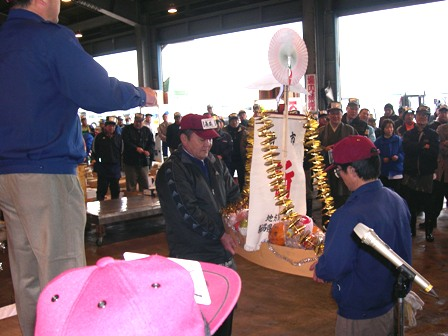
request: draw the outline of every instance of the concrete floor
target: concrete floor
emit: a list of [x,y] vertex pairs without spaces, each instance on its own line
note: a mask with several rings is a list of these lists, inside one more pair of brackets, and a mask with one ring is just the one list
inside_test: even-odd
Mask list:
[[[238,271],[243,281],[243,288],[234,319],[233,336],[262,336],[333,335],[336,312],[336,306],[330,295],[330,284],[316,284],[311,279],[281,273],[258,266],[247,261],[240,256],[236,256]],[[439,219],[438,226],[435,232],[435,243],[427,243],[424,238],[424,232],[419,231],[413,242],[413,267],[432,283],[440,298],[438,300],[422,293],[415,284],[414,289],[425,302],[425,306],[417,315],[417,326],[406,330],[405,335],[420,335],[435,336],[448,335],[448,305],[446,301],[448,294],[448,256],[448,213],[446,209]],[[111,256],[120,260],[123,253],[127,251],[151,254],[167,255],[167,247],[163,230],[163,217],[156,217],[149,223],[120,224],[109,228],[102,247],[96,247],[93,231],[86,234],[86,252],[89,265],[94,263],[103,256]],[[0,320],[0,335],[16,336],[21,334],[16,316]],[[5,254],[0,254],[0,261],[4,263],[5,271],[0,271],[0,303],[7,301],[11,294],[8,291],[8,282],[5,278],[7,263],[5,264]]]

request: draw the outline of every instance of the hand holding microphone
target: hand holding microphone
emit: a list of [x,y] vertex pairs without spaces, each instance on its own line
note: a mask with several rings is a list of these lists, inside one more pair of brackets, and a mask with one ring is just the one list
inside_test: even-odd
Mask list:
[[438,297],[431,284],[405,261],[390,248],[374,231],[374,230],[361,223],[359,223],[355,226],[354,231],[361,240],[361,242],[372,247],[379,253],[382,255],[398,268],[405,267],[414,277],[414,281],[428,293],[430,293],[436,297]]

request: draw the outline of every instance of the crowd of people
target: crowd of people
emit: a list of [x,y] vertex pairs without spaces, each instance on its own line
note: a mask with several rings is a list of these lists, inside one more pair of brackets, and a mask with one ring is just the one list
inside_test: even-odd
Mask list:
[[[132,191],[142,191],[148,188],[147,175],[155,156],[155,142],[157,134],[161,143],[161,150],[164,161],[179,148],[181,141],[180,137],[181,131],[182,113],[174,112],[174,123],[168,121],[170,113],[167,111],[162,114],[163,121],[157,126],[157,133],[153,134],[151,126],[151,114],[143,115],[139,113],[134,114],[133,122],[126,124],[122,123],[123,118],[112,116],[100,121],[100,126],[96,127],[87,124],[86,115],[81,115],[81,126],[86,152],[86,161],[92,164],[98,177],[97,200],[104,200],[109,186],[112,200],[119,197],[119,188],[120,170],[124,172],[126,179],[126,191]],[[240,189],[244,188],[247,138],[247,128],[248,122],[246,113],[243,109],[238,113],[232,113],[225,119],[215,114],[212,105],[207,105],[207,111],[202,115],[214,119],[217,126],[216,131],[219,136],[213,140],[211,152],[224,161],[232,177],[236,175]],[[259,110],[259,105],[255,103],[254,108]],[[123,145],[118,145],[123,141]]]
[[[412,236],[416,236],[417,217],[423,211],[425,215],[425,221],[419,224],[420,228],[425,230],[425,237],[428,242],[434,241],[433,230],[437,225],[437,219],[443,206],[444,199],[448,194],[445,184],[445,168],[447,164],[447,158],[443,151],[445,138],[444,134],[448,120],[448,106],[441,104],[432,115],[429,106],[419,106],[415,111],[408,107],[400,107],[397,115],[392,104],[388,103],[384,105],[384,115],[380,118],[378,128],[375,120],[366,108],[361,109],[357,99],[350,99],[344,112],[340,103],[332,102],[326,112],[319,113],[319,134],[318,138],[321,142],[325,159],[327,165],[331,164],[333,147],[335,143],[350,135],[356,134],[365,136],[372,140],[379,150],[381,161],[380,179],[383,185],[393,190],[405,199],[411,213],[411,230]],[[328,179],[334,202],[335,208],[341,207],[349,197],[350,192],[345,184],[333,174],[329,174]]]
[[[378,127],[368,108],[360,108],[358,99],[350,99],[344,111],[340,103],[332,102],[326,111],[321,111],[318,116],[319,123],[318,138],[321,143],[326,164],[331,165],[333,147],[337,142],[350,135],[362,135],[368,137],[380,151],[381,165],[380,179],[383,185],[395,191],[407,201],[411,214],[411,232],[414,237],[417,233],[417,217],[423,210],[426,220],[418,226],[425,231],[425,237],[428,242],[434,241],[433,231],[437,224],[437,218],[443,206],[444,197],[448,194],[448,181],[445,177],[446,155],[441,148],[448,147],[447,136],[448,109],[447,105],[440,105],[432,116],[428,106],[419,106],[416,110],[406,107],[400,107],[396,115],[393,105],[387,102],[384,107],[384,114],[380,119]],[[133,123],[120,127],[117,118],[112,117],[115,122],[106,121],[101,133],[93,138],[94,132],[85,121],[85,117],[81,117],[81,124],[87,150],[91,153],[95,168],[100,177],[97,198],[102,201],[109,185],[112,198],[117,198],[118,172],[117,167],[122,161],[126,179],[126,187],[128,191],[135,191],[138,185],[140,191],[148,188],[147,176],[154,157],[155,144],[150,125],[152,115],[136,114]],[[245,110],[231,114],[225,119],[215,114],[212,106],[208,105],[203,116],[215,119],[217,136],[213,141],[210,152],[223,160],[232,177],[236,176],[240,190],[244,189],[247,139],[247,116]],[[182,116],[180,112],[174,112],[174,124],[168,121],[169,112],[164,112],[163,121],[156,129],[162,142],[162,150],[165,160],[181,146],[180,140]],[[346,184],[333,174],[328,174],[328,181],[336,210],[346,202],[351,193]],[[104,148],[99,149],[105,138],[109,138],[109,152],[104,154]],[[113,144],[117,137],[125,143],[122,150]],[[260,107],[255,103],[253,110],[256,114]],[[109,132],[111,123],[116,132]]]

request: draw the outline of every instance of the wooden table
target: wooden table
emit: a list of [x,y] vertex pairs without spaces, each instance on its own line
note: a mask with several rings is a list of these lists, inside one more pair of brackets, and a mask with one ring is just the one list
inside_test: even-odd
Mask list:
[[123,197],[119,199],[100,201],[87,202],[87,223],[96,225],[97,245],[101,247],[105,231],[105,225],[111,224],[123,221],[153,216],[161,214],[162,212],[158,198],[144,195],[139,195],[135,196]]

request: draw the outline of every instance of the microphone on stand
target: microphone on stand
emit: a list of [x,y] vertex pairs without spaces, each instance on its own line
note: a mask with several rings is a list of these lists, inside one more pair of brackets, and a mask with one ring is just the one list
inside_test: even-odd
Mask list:
[[421,275],[397,254],[375,233],[374,230],[361,223],[359,223],[355,226],[354,231],[361,240],[361,242],[372,247],[387,259],[398,268],[403,268],[412,275],[413,279],[419,286],[423,288],[425,292],[430,293],[438,298],[438,296],[434,290],[432,285]]

